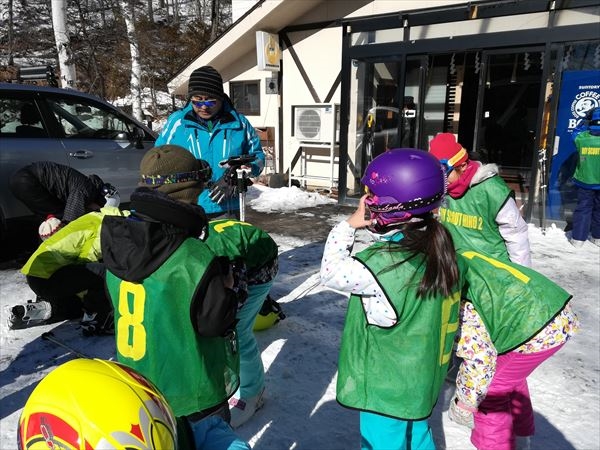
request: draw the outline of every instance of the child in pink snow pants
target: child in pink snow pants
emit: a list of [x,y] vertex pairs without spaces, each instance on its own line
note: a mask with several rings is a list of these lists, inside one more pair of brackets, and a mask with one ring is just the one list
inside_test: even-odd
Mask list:
[[530,354],[525,354],[513,352],[499,356],[497,360],[495,374],[486,396],[474,417],[474,428],[471,435],[471,442],[479,449],[509,450],[515,447],[513,436],[524,437],[533,436],[535,432],[534,419],[534,414],[526,378],[540,365],[560,349],[563,344],[548,350]]
[[526,378],[540,365],[559,350],[579,328],[578,319],[571,307],[571,295],[547,278],[530,268],[506,261],[500,261],[475,251],[464,251],[460,253],[467,265],[466,282],[461,309],[457,355],[463,358],[456,381],[456,391],[448,409],[449,419],[472,429],[471,441],[478,450],[502,450],[529,449],[529,438],[535,433],[533,409]]

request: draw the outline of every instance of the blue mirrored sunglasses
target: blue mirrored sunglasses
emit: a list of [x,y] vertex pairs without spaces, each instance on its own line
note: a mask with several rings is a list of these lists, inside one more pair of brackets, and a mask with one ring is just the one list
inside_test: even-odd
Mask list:
[[449,162],[448,159],[442,159],[438,162],[440,162],[445,170],[446,176],[448,176],[454,168]]
[[215,106],[217,102],[217,100],[216,100],[212,99],[214,100],[209,100],[197,101],[191,100],[191,102],[195,107],[200,108],[203,106],[209,107],[210,108]]

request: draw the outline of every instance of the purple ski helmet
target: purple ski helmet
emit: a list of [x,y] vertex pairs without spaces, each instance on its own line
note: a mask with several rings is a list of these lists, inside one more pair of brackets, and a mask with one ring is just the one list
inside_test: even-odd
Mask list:
[[446,181],[443,168],[436,157],[425,151],[417,149],[401,148],[386,151],[375,158],[367,167],[361,181],[371,195],[366,202],[371,212],[372,219],[375,219],[380,226],[384,227],[394,223],[407,221],[413,216],[429,212],[440,206],[445,192]]

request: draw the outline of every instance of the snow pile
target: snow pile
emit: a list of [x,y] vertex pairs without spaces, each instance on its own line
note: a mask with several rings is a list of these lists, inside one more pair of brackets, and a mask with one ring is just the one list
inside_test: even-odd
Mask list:
[[261,185],[255,184],[249,188],[247,196],[247,203],[255,210],[261,212],[271,212],[278,211],[283,212],[290,211],[294,211],[300,208],[316,206],[326,204],[335,204],[336,200],[326,197],[315,192],[307,192],[295,186],[272,189]]

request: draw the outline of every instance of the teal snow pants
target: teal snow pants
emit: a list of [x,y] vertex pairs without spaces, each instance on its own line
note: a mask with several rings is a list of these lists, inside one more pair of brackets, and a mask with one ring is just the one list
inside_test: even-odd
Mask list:
[[256,317],[262,306],[271,288],[273,281],[262,284],[248,286],[248,297],[246,301],[238,311],[237,316],[238,322],[236,326],[240,356],[240,388],[234,397],[247,399],[258,395],[264,386],[264,369],[260,353],[253,329]]
[[361,450],[435,450],[435,446],[432,433],[427,420],[413,421],[408,421],[389,417],[373,413],[364,412],[360,412]]

